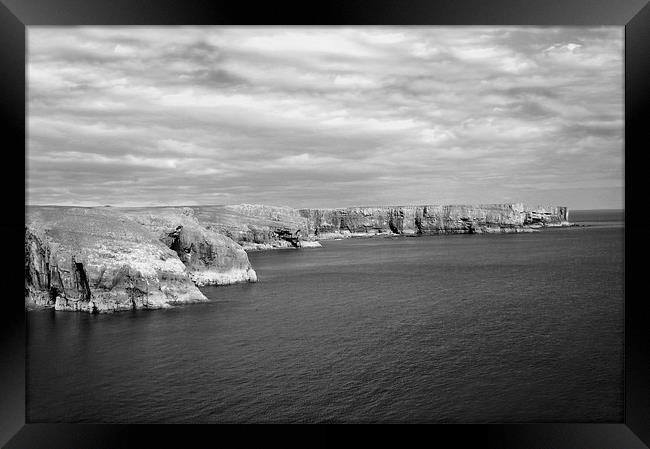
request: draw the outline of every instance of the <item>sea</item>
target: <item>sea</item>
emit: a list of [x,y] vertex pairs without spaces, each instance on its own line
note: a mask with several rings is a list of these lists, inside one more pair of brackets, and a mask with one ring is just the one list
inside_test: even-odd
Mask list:
[[622,422],[624,402],[624,211],[571,211],[570,220],[584,226],[548,229],[522,234],[363,238],[323,241],[323,248],[250,252],[249,258],[258,275],[259,283],[201,288],[211,302],[157,310],[142,310],[99,315],[41,310],[27,312],[26,422],[123,423],[302,423],[325,422],[370,423]]

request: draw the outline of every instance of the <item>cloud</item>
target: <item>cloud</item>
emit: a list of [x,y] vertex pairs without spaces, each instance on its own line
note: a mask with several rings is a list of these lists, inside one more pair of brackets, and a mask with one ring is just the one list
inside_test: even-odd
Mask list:
[[571,207],[621,207],[623,183],[623,29],[619,27],[577,28],[511,27],[30,27],[28,31],[28,200],[31,204],[128,205],[169,204],[208,204],[252,202],[303,207],[428,203],[499,202],[512,198],[524,201],[558,201]]

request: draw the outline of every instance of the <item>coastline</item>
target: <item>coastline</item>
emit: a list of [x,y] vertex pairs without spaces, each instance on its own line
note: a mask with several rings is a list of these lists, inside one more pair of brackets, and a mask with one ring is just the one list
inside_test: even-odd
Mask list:
[[568,221],[568,208],[558,206],[526,206],[521,203],[506,204],[429,206],[397,206],[327,209],[301,209],[255,205],[130,208],[107,207],[85,208],[61,206],[28,206],[25,240],[25,304],[52,307],[56,310],[101,313],[126,310],[164,308],[180,303],[202,302],[208,300],[197,287],[212,285],[216,286],[259,281],[246,253],[279,249],[316,249],[323,246],[320,241],[359,238],[415,237],[432,235],[533,233],[546,228],[560,228],[577,226]]

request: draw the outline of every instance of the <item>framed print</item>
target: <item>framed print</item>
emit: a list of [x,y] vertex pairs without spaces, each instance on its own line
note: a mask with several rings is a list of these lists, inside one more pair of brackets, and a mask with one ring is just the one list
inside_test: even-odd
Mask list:
[[[2,443],[8,447],[128,447],[196,444],[226,435],[252,445],[254,436],[285,441],[295,428],[259,425],[253,433],[228,424],[327,424],[305,428],[323,435],[315,444],[338,445],[342,438],[338,424],[427,424],[414,427],[346,427],[374,440],[405,444],[451,437],[457,444],[487,447],[645,448],[650,443],[650,359],[642,281],[644,237],[638,203],[646,122],[650,7],[642,1],[541,3],[533,2],[349,2],[344,5],[269,5],[254,9],[230,2],[88,2],[2,1],[3,123],[12,143],[7,148],[4,283],[8,288],[3,335]],[[18,235],[24,235],[23,303],[18,296]],[[17,180],[24,167],[24,196]]]

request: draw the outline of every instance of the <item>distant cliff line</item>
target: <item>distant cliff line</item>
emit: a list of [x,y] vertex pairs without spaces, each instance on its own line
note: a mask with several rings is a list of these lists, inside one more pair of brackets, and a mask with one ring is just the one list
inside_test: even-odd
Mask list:
[[546,226],[557,226],[568,225],[568,208],[558,206],[538,207],[530,208],[521,203],[511,204],[461,205],[390,206],[370,208],[363,207],[335,209],[300,209],[300,214],[308,219],[310,230],[316,235],[348,231],[352,233],[375,232],[390,232],[395,234],[420,235],[463,233],[476,234],[498,232],[516,232],[520,230]]
[[28,206],[25,231],[25,298],[27,306],[49,306],[59,310],[97,312],[168,307],[173,304],[208,300],[196,286],[258,281],[245,251],[281,248],[320,247],[319,240],[355,237],[536,232],[540,228],[570,225],[568,208],[557,206],[528,206],[516,203],[483,205],[357,207],[330,209],[296,209],[288,207],[243,204],[226,206],[158,207],[143,208],[107,207]]
[[245,204],[225,206],[206,206],[193,208],[198,217],[207,225],[232,238],[247,249],[265,249],[270,245],[276,247],[286,246],[278,236],[279,231],[285,237],[290,235],[304,242],[324,239],[381,235],[431,235],[467,233],[471,234],[496,233],[532,232],[542,227],[569,226],[569,209],[562,206],[528,206],[522,203],[506,204],[397,206],[297,209],[288,207]]

